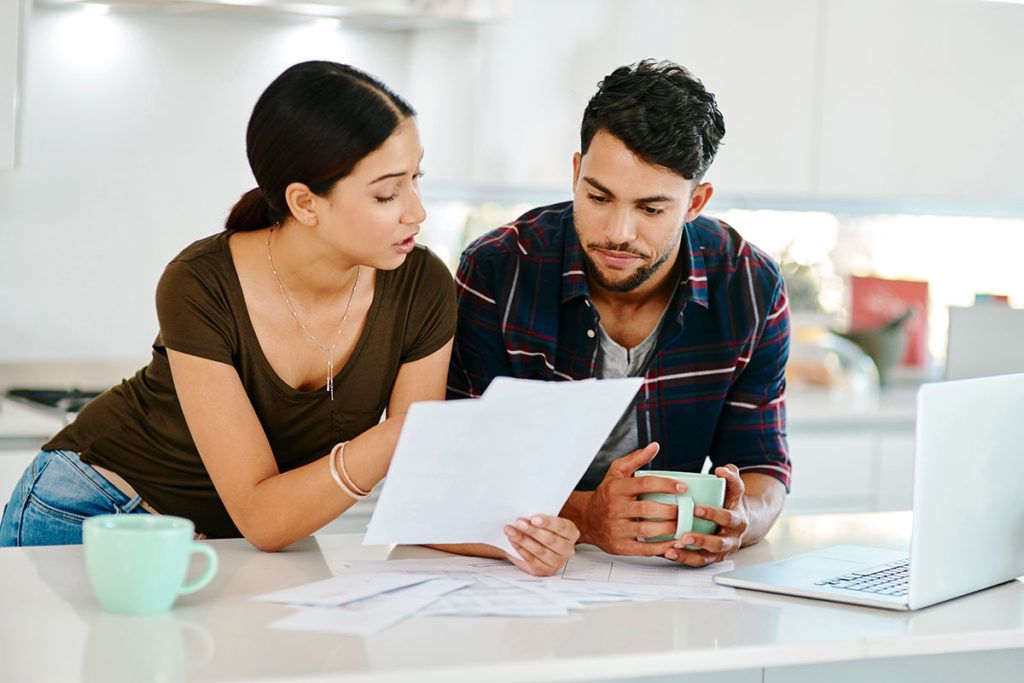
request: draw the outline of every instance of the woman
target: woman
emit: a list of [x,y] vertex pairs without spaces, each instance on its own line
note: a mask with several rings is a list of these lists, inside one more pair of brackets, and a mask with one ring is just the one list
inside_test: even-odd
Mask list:
[[[415,401],[442,399],[455,325],[453,279],[440,259],[413,241],[425,216],[418,189],[422,151],[412,108],[380,82],[353,67],[327,62],[306,62],[289,68],[268,87],[256,104],[247,131],[247,155],[258,185],[233,207],[223,232],[192,243],[167,266],[156,291],[160,330],[149,366],[88,404],[75,421],[47,443],[19,481],[0,523],[0,545],[80,544],[83,519],[106,513],[158,513],[179,515],[193,520],[199,533],[212,538],[243,536],[259,549],[274,552],[319,529],[362,498],[385,476],[407,408]],[[513,561],[535,575],[554,573],[571,553],[578,532],[568,520],[544,517],[511,535],[524,560]],[[498,549],[464,546],[451,549],[490,554]]]

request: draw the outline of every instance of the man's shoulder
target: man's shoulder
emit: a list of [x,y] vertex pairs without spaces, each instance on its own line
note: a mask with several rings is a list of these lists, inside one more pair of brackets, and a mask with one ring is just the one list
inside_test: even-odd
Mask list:
[[773,283],[781,281],[781,274],[778,263],[767,253],[744,238],[733,226],[721,219],[705,215],[701,215],[689,223],[687,227],[691,248],[700,250],[704,259],[706,269],[711,273],[733,273],[740,267],[749,266],[756,271],[765,279]]
[[490,261],[506,261],[510,257],[561,254],[564,245],[565,219],[571,212],[573,202],[563,202],[534,208],[508,223],[486,233],[469,244],[463,252],[463,259],[478,263]]

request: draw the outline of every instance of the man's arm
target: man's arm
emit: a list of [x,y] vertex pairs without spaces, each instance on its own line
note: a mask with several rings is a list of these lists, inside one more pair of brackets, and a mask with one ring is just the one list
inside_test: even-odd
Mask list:
[[[688,566],[702,566],[723,560],[744,546],[758,542],[765,536],[781,513],[789,483],[791,468],[785,436],[785,366],[788,358],[789,338],[788,302],[784,285],[780,280],[765,316],[765,325],[747,366],[731,389],[720,417],[712,447],[711,461],[726,464],[715,469],[715,475],[726,479],[726,497],[722,508],[696,506],[694,514],[714,522],[720,527],[716,535],[686,533],[664,556]],[[685,545],[700,547],[698,551],[684,550]]]

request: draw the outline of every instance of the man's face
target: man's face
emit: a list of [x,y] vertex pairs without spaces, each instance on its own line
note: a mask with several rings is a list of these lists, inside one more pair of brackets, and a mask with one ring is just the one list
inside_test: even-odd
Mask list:
[[684,223],[697,215],[710,195],[710,185],[703,184],[701,193],[693,193],[694,183],[663,167],[650,164],[637,157],[615,136],[603,130],[595,134],[585,156],[574,156],[574,216],[575,228],[584,254],[589,276],[599,287],[616,292],[630,292],[644,284],[667,263],[675,262]]

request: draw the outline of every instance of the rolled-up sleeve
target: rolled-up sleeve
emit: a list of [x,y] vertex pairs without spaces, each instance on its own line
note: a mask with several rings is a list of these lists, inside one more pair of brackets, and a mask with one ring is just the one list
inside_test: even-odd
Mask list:
[[788,357],[790,333],[788,300],[784,284],[780,277],[764,319],[764,324],[748,363],[731,387],[726,399],[712,444],[711,458],[716,467],[732,462],[743,473],[760,473],[769,475],[781,481],[789,492],[792,468],[786,439],[785,368]]

